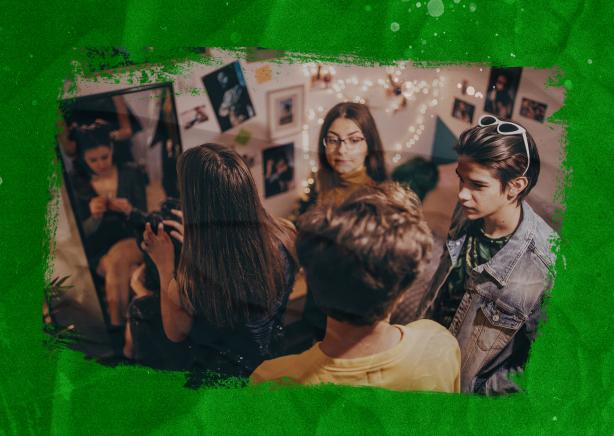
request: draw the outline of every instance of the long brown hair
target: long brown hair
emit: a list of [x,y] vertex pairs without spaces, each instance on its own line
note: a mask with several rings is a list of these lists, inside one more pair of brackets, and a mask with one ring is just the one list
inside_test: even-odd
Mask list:
[[185,151],[179,158],[177,165],[180,195],[185,227],[184,243],[178,268],[177,277],[182,304],[188,310],[203,317],[213,325],[233,327],[238,324],[259,319],[270,314],[289,284],[286,278],[287,263],[284,259],[282,245],[292,254],[293,248],[294,232],[292,228],[270,216],[260,202],[255,184],[249,169],[241,157],[235,152],[217,144],[205,144]]
[[365,138],[368,148],[365,164],[367,173],[372,180],[376,182],[381,182],[387,179],[387,175],[385,167],[382,143],[374,120],[367,106],[363,104],[350,102],[343,102],[336,105],[328,111],[324,119],[318,140],[319,160],[320,169],[318,173],[318,178],[322,189],[335,188],[336,174],[326,158],[326,151],[323,142],[331,126],[336,119],[341,118],[346,118],[357,124]]

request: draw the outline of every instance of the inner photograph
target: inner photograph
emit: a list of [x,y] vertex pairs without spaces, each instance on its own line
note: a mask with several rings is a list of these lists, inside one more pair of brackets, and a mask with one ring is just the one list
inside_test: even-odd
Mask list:
[[157,83],[133,84],[133,74],[112,70],[68,81],[58,105],[57,154],[64,182],[56,194],[57,215],[52,278],[44,293],[43,314],[45,332],[101,365],[134,365],[186,373],[186,386],[201,387],[228,377],[238,377],[247,385],[266,382],[307,384],[331,383],[399,390],[500,395],[519,391],[512,377],[523,372],[540,323],[545,317],[542,301],[553,285],[554,251],[563,212],[560,195],[563,126],[548,120],[563,105],[564,91],[546,85],[556,71],[517,67],[463,66],[423,67],[406,62],[377,66],[287,61],[278,50],[250,49],[247,54],[202,48],[213,62],[182,64],[178,74]]

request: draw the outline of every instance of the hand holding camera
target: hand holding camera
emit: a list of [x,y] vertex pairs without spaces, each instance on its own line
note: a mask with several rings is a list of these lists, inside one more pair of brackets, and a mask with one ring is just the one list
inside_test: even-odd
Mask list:
[[171,209],[171,211],[174,215],[178,217],[180,221],[168,220],[163,220],[162,223],[166,226],[170,227],[175,229],[170,231],[170,235],[183,244],[184,238],[183,238],[184,234],[183,215],[181,210]]
[[174,271],[175,259],[174,245],[169,235],[164,231],[164,227],[161,222],[155,232],[152,228],[151,224],[148,221],[145,226],[145,230],[143,236],[143,242],[141,243],[141,247],[151,258],[159,271],[161,270]]

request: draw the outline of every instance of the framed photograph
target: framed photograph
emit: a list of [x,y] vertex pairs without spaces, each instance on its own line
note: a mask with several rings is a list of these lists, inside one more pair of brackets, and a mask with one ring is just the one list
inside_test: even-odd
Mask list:
[[242,123],[255,116],[255,109],[248,92],[245,79],[239,62],[235,61],[221,68],[206,75],[202,78],[203,84],[206,89],[213,107],[213,111],[218,121],[222,132],[230,129]]
[[184,129],[187,130],[193,127],[198,124],[208,121],[209,118],[207,114],[205,109],[205,105],[199,105],[180,114],[181,124]]
[[512,115],[515,99],[518,89],[522,68],[492,68],[486,93],[484,111],[492,114],[501,119],[510,119]]
[[271,91],[267,94],[268,106],[269,127],[270,137],[274,139],[287,136],[300,132],[303,120],[304,93],[304,86],[302,85]]
[[294,188],[294,143],[285,143],[287,144],[277,145],[262,151],[262,159],[264,174],[265,199],[289,191]]
[[527,118],[543,123],[545,118],[547,107],[546,103],[542,103],[523,97],[521,101],[520,115]]
[[453,117],[470,124],[473,122],[473,117],[475,109],[474,105],[462,100],[455,98],[453,106],[452,115]]

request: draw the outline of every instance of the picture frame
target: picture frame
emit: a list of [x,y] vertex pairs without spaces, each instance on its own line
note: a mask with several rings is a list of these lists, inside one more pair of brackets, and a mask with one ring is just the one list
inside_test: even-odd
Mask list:
[[268,118],[270,139],[276,139],[292,135],[300,132],[303,123],[304,103],[305,90],[303,85],[299,85],[271,91],[267,95]]
[[544,122],[546,116],[547,108],[548,107],[546,103],[539,102],[525,97],[522,97],[520,109],[519,114],[524,117],[535,121],[540,123]]
[[275,144],[267,148],[262,151],[262,160],[264,191],[264,197],[268,198],[291,191],[295,188],[295,146],[293,141],[281,144]]
[[492,114],[503,120],[507,120],[511,119],[522,73],[522,68],[518,67],[500,68],[493,67],[490,73],[489,80],[485,96],[484,111]]
[[211,104],[212,110],[218,122],[222,133],[237,126],[256,116],[255,108],[250,96],[245,78],[239,61],[234,61],[202,77],[202,81],[209,97]]
[[473,123],[473,119],[475,110],[475,105],[461,99],[455,98],[454,101],[451,116],[469,124]]

